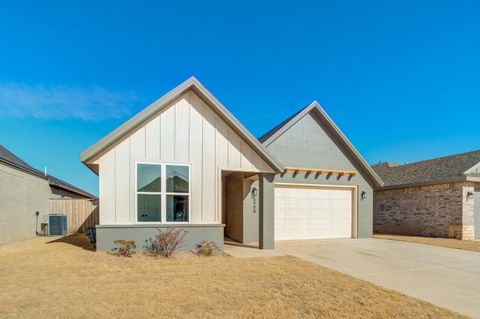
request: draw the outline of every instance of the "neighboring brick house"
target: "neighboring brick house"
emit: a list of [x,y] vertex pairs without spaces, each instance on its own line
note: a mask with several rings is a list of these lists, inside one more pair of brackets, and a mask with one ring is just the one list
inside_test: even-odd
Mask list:
[[[31,238],[41,231],[40,225],[44,220],[44,215],[51,212],[50,200],[55,199],[74,199],[97,200],[97,197],[62,180],[34,168],[1,145],[0,146],[0,245],[3,244]],[[77,217],[76,222],[82,220]]]
[[385,183],[384,187],[376,189],[374,193],[374,233],[416,235],[438,237],[454,237],[465,240],[480,239],[480,150],[414,163],[401,165],[387,162],[371,166]]

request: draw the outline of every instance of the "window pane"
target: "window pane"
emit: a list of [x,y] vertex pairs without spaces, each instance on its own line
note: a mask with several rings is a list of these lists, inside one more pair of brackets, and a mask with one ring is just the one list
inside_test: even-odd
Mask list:
[[138,164],[137,173],[137,190],[140,192],[161,192],[161,165],[143,164]]
[[167,192],[171,192],[188,193],[189,191],[189,166],[183,166],[167,165],[166,169],[167,187]]
[[137,213],[139,222],[161,222],[161,195],[155,195],[137,194]]
[[167,221],[172,222],[188,222],[188,215],[189,195],[167,195]]

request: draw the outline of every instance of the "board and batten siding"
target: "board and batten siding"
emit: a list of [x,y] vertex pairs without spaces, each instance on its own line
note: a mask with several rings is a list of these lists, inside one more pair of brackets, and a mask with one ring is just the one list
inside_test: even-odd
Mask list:
[[183,163],[191,165],[190,177],[191,187],[190,206],[190,223],[197,224],[221,223],[220,204],[220,196],[221,170],[257,172],[273,172],[269,165],[222,119],[197,95],[192,91],[188,91],[111,148],[94,162],[99,164],[100,220],[100,225],[131,224],[136,223],[135,208],[135,162]]

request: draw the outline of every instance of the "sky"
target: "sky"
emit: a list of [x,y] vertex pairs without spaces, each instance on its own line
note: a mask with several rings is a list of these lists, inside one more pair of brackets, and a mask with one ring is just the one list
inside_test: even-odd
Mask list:
[[319,102],[369,163],[388,161],[403,163],[480,149],[480,127],[478,122],[480,104],[480,1],[241,1],[0,1],[0,144],[40,170],[47,166],[49,173],[98,195],[98,177],[80,162],[78,154],[193,74],[257,137],[314,100]]

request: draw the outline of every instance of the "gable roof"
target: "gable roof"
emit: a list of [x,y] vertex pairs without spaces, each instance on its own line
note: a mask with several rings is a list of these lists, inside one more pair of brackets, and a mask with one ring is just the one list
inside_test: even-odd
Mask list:
[[401,165],[392,163],[382,163],[371,166],[381,177],[385,183],[385,187],[394,187],[447,182],[466,180],[470,178],[480,178],[480,150],[470,152],[432,159],[414,163]]
[[383,186],[383,181],[378,175],[363,158],[344,134],[328,115],[317,101],[314,101],[307,106],[291,116],[281,123],[260,137],[259,139],[266,148],[269,145],[291,127],[307,114],[310,112],[315,112],[327,125],[345,147],[345,148],[365,171],[369,175],[376,186]]
[[1,145],[0,146],[0,161],[9,163],[14,165],[25,170],[27,170],[34,174],[34,175],[39,174],[43,176],[44,174],[38,170],[37,170],[21,159],[7,149]]
[[255,151],[259,154],[262,159],[276,171],[280,172],[282,168],[251,133],[205,88],[196,78],[192,76],[188,79],[147,107],[99,141],[81,153],[80,158],[83,163],[93,169],[89,164],[97,156],[112,145],[133,131],[148,120],[152,116],[169,105],[176,99],[187,91],[191,90],[197,94],[204,102],[212,108],[215,113],[219,116]]
[[[295,118],[298,114],[302,112],[305,108],[302,108],[302,109],[292,115],[280,123],[269,131],[264,134],[257,139],[263,144],[279,131],[290,121]],[[271,143],[269,143],[265,145],[269,145]]]
[[17,169],[40,178],[47,180],[51,186],[63,189],[80,195],[89,198],[94,199],[98,198],[94,195],[89,193],[62,180],[54,176],[46,174],[39,170],[34,168],[4,147],[0,144],[0,162]]

